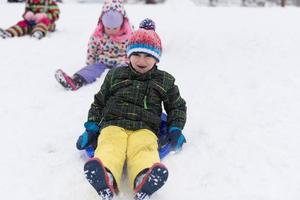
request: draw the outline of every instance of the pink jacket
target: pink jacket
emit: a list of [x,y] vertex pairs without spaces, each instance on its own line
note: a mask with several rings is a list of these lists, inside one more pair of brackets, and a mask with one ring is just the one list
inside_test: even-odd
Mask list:
[[[97,26],[89,41],[87,55],[87,62],[86,60],[87,65],[98,63],[102,63],[111,66],[126,64],[129,62],[126,55],[126,50],[129,39],[133,31],[126,13],[121,0],[108,0],[110,1],[105,1],[102,10]],[[104,33],[104,27],[101,20],[102,14],[110,10],[115,10],[119,12],[123,15],[124,19],[122,26],[118,34],[114,35],[115,36],[110,36]]]

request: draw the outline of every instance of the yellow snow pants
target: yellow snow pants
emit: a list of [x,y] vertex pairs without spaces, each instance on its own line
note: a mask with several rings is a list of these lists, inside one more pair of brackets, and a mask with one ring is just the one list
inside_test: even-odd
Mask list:
[[94,157],[100,159],[105,167],[112,173],[119,188],[122,176],[123,167],[126,160],[127,164],[127,173],[132,189],[134,189],[134,181],[137,175],[143,170],[151,167],[155,163],[161,162],[160,161],[158,149],[157,136],[151,131],[147,129],[142,129],[134,131],[129,130],[116,126],[108,126],[101,130],[101,134],[98,138],[98,145]]

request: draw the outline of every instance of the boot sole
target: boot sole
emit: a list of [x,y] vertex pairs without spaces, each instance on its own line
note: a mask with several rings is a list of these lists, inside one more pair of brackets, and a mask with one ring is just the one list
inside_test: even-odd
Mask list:
[[157,163],[151,168],[150,169],[146,176],[145,176],[140,184],[136,187],[135,192],[136,192],[135,199],[140,199],[140,196],[146,196],[143,194],[150,196],[164,185],[168,178],[168,171],[166,167],[160,163]]
[[106,173],[106,171],[103,165],[100,160],[96,159],[91,159],[91,160],[87,162],[84,166],[84,170],[86,177],[89,182],[94,188],[102,199],[105,200],[109,200],[113,198],[113,195],[114,191],[113,187],[109,185],[109,178]]
[[60,69],[55,72],[55,77],[56,79],[65,89],[70,90],[76,90],[76,86],[70,81],[72,80],[68,80],[71,78],[68,78],[66,74],[61,70]]

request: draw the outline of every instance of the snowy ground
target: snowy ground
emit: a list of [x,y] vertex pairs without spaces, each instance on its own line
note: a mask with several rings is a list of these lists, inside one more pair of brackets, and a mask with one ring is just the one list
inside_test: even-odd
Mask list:
[[[218,8],[196,7],[190,1],[170,0],[162,5],[150,6],[130,4],[125,7],[134,26],[145,17],[153,18],[157,25],[157,32],[161,35],[164,51],[160,66],[174,75],[188,106],[188,121],[184,131],[189,142],[180,154],[171,155],[163,161],[169,168],[170,176],[166,186],[153,196],[152,200],[183,200],[190,199],[215,200],[300,200],[300,78],[300,62],[299,58],[300,46],[299,8]],[[82,168],[85,160],[75,148],[76,139],[82,132],[88,109],[103,80],[103,77],[94,84],[83,88],[76,92],[65,91],[56,82],[53,74],[58,67],[72,74],[84,65],[88,38],[94,29],[102,5],[68,3],[60,4],[62,13],[57,31],[39,42],[28,37],[4,40],[0,39],[0,103],[1,138],[0,149],[0,189],[1,199],[18,200],[86,200],[99,199],[84,177]],[[24,8],[24,4],[8,4],[0,0],[0,26],[6,28],[19,20]],[[119,199],[132,199],[132,194],[128,187],[128,182],[124,179]]]

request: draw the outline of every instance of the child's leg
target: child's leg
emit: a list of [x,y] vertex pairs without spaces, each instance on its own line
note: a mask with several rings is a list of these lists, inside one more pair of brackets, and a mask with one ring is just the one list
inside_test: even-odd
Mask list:
[[81,69],[77,72],[74,74],[77,74],[84,78],[85,79],[87,84],[89,84],[95,81],[96,81],[97,78],[100,77],[105,70],[107,68],[105,64],[99,63],[94,64],[88,65]]
[[10,33],[12,37],[18,36],[22,36],[27,34],[29,33],[31,28],[29,24],[26,20],[23,20],[19,22],[15,25],[7,29],[6,31]]
[[109,126],[101,130],[101,134],[98,138],[98,142],[97,149],[96,149],[94,157],[97,158],[102,161],[103,164],[108,171],[112,173],[116,182],[117,186],[119,186],[121,180],[124,162],[125,162],[126,156],[127,140],[128,136],[126,132],[123,128],[116,126]]
[[50,26],[51,22],[48,18],[44,18],[39,20],[38,20],[36,25],[34,27],[32,31],[32,35],[34,35],[36,33],[42,34],[41,37],[44,37],[47,33]]
[[84,85],[91,83],[95,81],[98,76],[99,78],[104,71],[105,71],[106,67],[106,65],[99,63],[95,64],[94,64],[86,66],[74,74],[73,77],[68,76],[67,74],[60,69],[56,71],[55,76],[56,80],[65,88],[69,90],[76,90],[83,86]]
[[158,150],[157,136],[151,131],[146,129],[142,129],[140,130],[134,131],[130,134],[128,138],[127,157],[127,171],[131,186],[133,189],[135,188],[134,183],[135,179],[139,173],[146,169],[148,169],[152,167],[155,163],[159,163],[160,161]]

